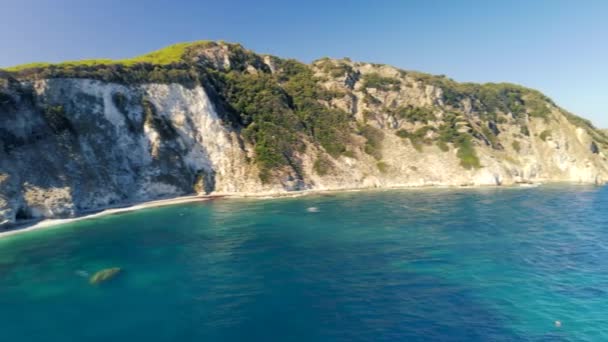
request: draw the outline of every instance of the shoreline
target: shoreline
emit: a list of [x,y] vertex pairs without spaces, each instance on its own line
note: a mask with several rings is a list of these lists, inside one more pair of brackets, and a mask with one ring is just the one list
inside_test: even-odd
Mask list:
[[196,202],[202,202],[212,200],[216,198],[226,197],[224,196],[201,196],[192,195],[188,196],[182,196],[173,198],[156,200],[145,202],[129,204],[125,204],[120,206],[111,206],[85,212],[78,216],[69,218],[45,219],[26,221],[16,225],[4,231],[0,231],[0,238],[33,231],[60,225],[90,219],[117,214],[135,211],[143,209],[159,207]]
[[323,189],[313,189],[284,192],[250,193],[236,193],[205,195],[188,195],[171,198],[155,200],[144,202],[105,207],[85,212],[80,215],[75,217],[54,219],[45,218],[38,220],[26,221],[0,232],[0,239],[6,237],[85,220],[146,209],[182,204],[211,201],[217,199],[247,199],[252,198],[265,199],[293,198],[326,193],[373,191],[408,190],[422,190],[441,189],[445,190],[480,189],[526,189],[535,188],[544,185],[562,184],[585,185],[593,185],[587,184],[564,182],[558,182],[542,183],[538,183],[526,183],[507,185],[446,186],[436,185],[412,186],[398,186],[378,188],[373,187],[365,188]]

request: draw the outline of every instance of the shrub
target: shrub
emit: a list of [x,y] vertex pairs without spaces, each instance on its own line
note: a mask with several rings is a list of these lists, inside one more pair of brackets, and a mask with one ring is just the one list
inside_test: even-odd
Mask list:
[[408,138],[413,146],[418,152],[422,152],[423,146],[425,144],[430,144],[431,140],[426,138],[429,131],[434,131],[435,129],[430,126],[425,126],[420,128],[413,132],[409,132],[403,129],[396,131],[396,135],[402,138]]
[[316,160],[313,166],[314,169],[317,174],[321,176],[327,175],[332,169],[333,165],[330,160],[322,156],[321,156],[316,159]]
[[384,174],[385,173],[387,173],[389,168],[388,164],[382,161],[378,161],[376,165],[379,171]]
[[453,113],[447,113],[444,117],[444,121],[442,125],[440,125],[438,130],[439,140],[448,143],[455,143],[460,135],[456,126],[457,120],[457,114]]
[[364,147],[364,151],[368,154],[379,160],[382,158],[381,148],[384,137],[384,133],[380,130],[370,125],[366,125],[359,129],[359,133],[366,138],[366,143]]
[[521,146],[519,142],[520,141],[513,141],[512,144],[513,149],[517,152],[519,153],[521,150]]
[[332,61],[328,59],[323,60],[318,62],[321,70],[329,75],[334,78],[343,77],[348,74],[353,72],[353,68],[349,65],[345,63],[338,61]]
[[[458,149],[457,156],[460,160],[460,165],[467,169],[480,168],[481,166],[479,159],[477,156],[473,143],[469,134],[458,132],[457,125],[458,118],[456,114],[452,113],[447,113],[444,122],[439,128],[438,132],[439,136],[438,141],[444,144],[451,143]],[[440,148],[444,149],[440,145]]]
[[0,92],[0,109],[7,108],[14,108],[15,106],[15,101],[11,95],[6,93]]
[[382,104],[382,102],[372,95],[365,91],[364,90],[364,95],[363,102],[368,105],[378,105]]
[[548,138],[551,137],[552,133],[550,130],[543,130],[545,131],[541,132],[540,136],[539,136],[542,141],[547,141]]
[[143,113],[144,121],[145,125],[152,127],[156,130],[162,139],[166,140],[170,140],[175,139],[178,135],[177,131],[169,119],[159,114],[156,109],[154,105],[147,99],[143,99],[141,104],[143,109]]
[[515,116],[519,116],[525,112],[523,97],[529,90],[523,87],[516,85],[504,83],[497,84],[491,83],[484,84],[462,83],[458,83],[448,78],[436,76],[427,75],[419,78],[424,82],[433,85],[442,89],[443,97],[443,102],[447,105],[456,108],[462,108],[461,101],[466,98],[472,99],[473,110],[486,115],[496,115],[496,112],[511,113]]
[[446,142],[439,140],[438,139],[437,143],[436,143],[439,149],[444,152],[448,152],[449,151],[449,147]]
[[263,182],[269,182],[271,177],[271,170],[290,165],[290,159],[294,152],[302,150],[303,146],[298,137],[298,130],[302,130],[303,126],[294,112],[288,105],[289,97],[270,74],[246,74],[233,71],[228,73],[222,78],[223,88],[225,98],[230,105],[238,114],[239,123],[247,127],[243,133],[245,138],[255,145],[255,161],[260,169],[260,177]]
[[293,108],[297,116],[313,139],[321,144],[326,151],[331,155],[335,157],[346,151],[346,145],[349,140],[350,127],[348,125],[348,113],[338,109],[332,108],[328,108],[320,103],[317,99],[326,99],[332,96],[331,92],[318,86],[316,79],[309,67],[301,63],[294,61],[288,61],[283,67],[286,74],[284,87],[291,97]]
[[127,97],[123,94],[119,92],[117,92],[112,94],[112,101],[114,105],[118,110],[120,112],[124,114],[128,112],[127,104],[128,106],[128,101]]
[[460,139],[458,143],[458,150],[457,155],[460,160],[460,165],[467,170],[480,168],[481,166],[480,161],[477,155],[471,140],[468,136],[465,136]]
[[60,105],[56,105],[54,106],[48,106],[43,109],[43,114],[47,123],[51,129],[55,134],[62,135],[66,133],[70,133],[72,134],[76,133],[75,129],[70,121],[67,117],[64,107]]
[[[117,92],[112,94],[112,101],[119,113],[123,115],[128,131],[132,133],[136,133],[140,132],[143,128],[140,123],[134,122],[129,115],[129,110],[128,106],[129,104],[129,100],[123,93]],[[150,108],[143,107],[144,111],[144,115],[146,110],[153,110]],[[150,103],[146,103],[146,106],[150,106]]]
[[608,145],[608,135],[603,131],[596,128],[590,121],[575,115],[566,111],[562,111],[570,123],[574,124],[575,126],[580,127],[584,129],[595,139],[601,144]]
[[431,108],[423,107],[418,107],[409,106],[405,107],[400,107],[393,109],[387,109],[388,113],[402,119],[405,119],[409,122],[420,122],[427,123],[431,121],[435,120],[435,114]]
[[320,87],[312,71],[308,66],[293,60],[277,61],[279,71],[275,74],[266,73],[250,74],[234,70],[225,74],[217,73],[213,77],[229,107],[237,114],[238,124],[246,127],[243,133],[247,140],[255,144],[255,162],[259,165],[262,181],[269,181],[272,175],[271,170],[286,166],[293,168],[300,168],[294,153],[304,151],[304,137],[324,148],[327,153],[335,157],[344,153],[352,130],[349,125],[349,114],[341,110],[324,106],[319,100],[327,100],[340,94]]
[[495,149],[497,149],[502,148],[499,142],[497,137],[492,130],[485,126],[483,126],[482,129],[482,133],[490,143],[491,147]]
[[366,122],[374,118],[375,118],[375,114],[371,111],[367,110],[364,110],[363,113],[363,121]]
[[363,76],[362,78],[363,84],[363,88],[374,88],[380,90],[386,91],[393,90],[399,90],[401,82],[398,78],[386,77],[381,76],[377,73],[371,73]]
[[528,100],[526,100],[526,105],[529,109],[529,113],[530,117],[542,118],[546,121],[548,121],[551,112],[546,103],[543,99],[538,98],[537,96],[533,96]]
[[349,150],[348,150],[346,151],[342,154],[342,155],[349,158],[354,159],[356,159],[356,156],[354,152]]

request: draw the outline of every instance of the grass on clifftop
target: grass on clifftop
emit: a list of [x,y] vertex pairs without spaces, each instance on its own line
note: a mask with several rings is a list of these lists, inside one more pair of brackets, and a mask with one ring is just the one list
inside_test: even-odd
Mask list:
[[118,64],[126,66],[130,66],[142,63],[157,65],[167,65],[181,62],[183,57],[189,48],[208,45],[214,43],[210,41],[199,41],[195,42],[179,43],[133,58],[119,60],[107,59],[94,59],[71,61],[67,61],[59,63],[46,63],[42,62],[23,64],[3,69],[10,72],[17,72],[30,69],[44,68],[54,66],[60,67],[77,66],[113,65]]

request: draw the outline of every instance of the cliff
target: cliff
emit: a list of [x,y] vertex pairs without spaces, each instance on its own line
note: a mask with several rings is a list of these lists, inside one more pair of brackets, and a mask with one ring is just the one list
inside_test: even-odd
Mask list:
[[177,45],[126,61],[97,60],[20,66],[0,72],[0,223],[7,225],[25,219],[45,217],[67,217],[99,208],[195,193],[273,193],[297,190],[440,185],[504,185],[517,183],[563,181],[602,184],[608,177],[608,163],[604,154],[608,146],[608,136],[585,120],[565,111],[539,92],[512,84],[460,84],[445,77],[401,70],[389,66],[323,58],[310,65],[251,52],[238,45],[219,42],[199,42]]

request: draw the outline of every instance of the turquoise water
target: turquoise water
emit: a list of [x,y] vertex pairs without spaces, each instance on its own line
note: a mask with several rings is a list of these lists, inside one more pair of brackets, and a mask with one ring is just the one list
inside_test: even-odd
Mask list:
[[[608,188],[561,186],[530,189],[422,190],[347,193],[272,200],[221,200],[145,210],[84,221],[0,239],[0,341],[410,341],[608,341]],[[118,277],[97,287],[89,284],[85,274],[115,265],[125,270]],[[308,207],[317,207],[319,212],[307,212]]]

